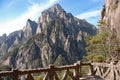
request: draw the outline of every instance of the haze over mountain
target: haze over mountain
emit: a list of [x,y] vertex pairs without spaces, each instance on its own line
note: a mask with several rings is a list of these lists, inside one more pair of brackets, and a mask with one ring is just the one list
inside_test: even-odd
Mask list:
[[25,69],[32,68],[45,67],[49,65],[50,64],[61,65],[72,64],[78,60],[81,60],[84,54],[85,55],[86,54],[85,47],[86,46],[85,39],[86,36],[92,36],[96,34],[96,30],[97,30],[95,26],[89,23],[85,20],[79,19],[75,17],[70,13],[67,13],[59,4],[55,4],[55,5],[48,9],[43,11],[40,17],[39,18],[37,24],[36,22],[29,19],[27,20],[26,24],[22,30],[16,31],[7,36],[4,33],[4,35],[0,37],[0,64],[2,65],[6,65],[12,68]]

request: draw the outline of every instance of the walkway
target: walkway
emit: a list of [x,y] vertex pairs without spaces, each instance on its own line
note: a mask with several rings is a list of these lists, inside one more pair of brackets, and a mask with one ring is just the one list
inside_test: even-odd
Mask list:
[[81,77],[80,80],[105,80],[101,78],[102,77],[96,76],[83,76],[85,77]]

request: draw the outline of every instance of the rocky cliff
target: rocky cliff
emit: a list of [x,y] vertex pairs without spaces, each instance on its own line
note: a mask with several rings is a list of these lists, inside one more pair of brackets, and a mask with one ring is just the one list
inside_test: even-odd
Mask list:
[[[16,34],[14,35],[17,35],[12,37],[14,38],[9,39],[9,41],[8,38],[10,35],[6,37],[4,34],[0,40],[6,45],[7,45],[6,51],[3,53],[5,54],[1,59],[0,63],[3,65],[8,65],[13,68],[24,69],[32,68],[45,67],[51,64],[61,65],[72,64],[78,60],[82,59],[83,55],[85,55],[85,40],[84,40],[87,35],[92,36],[96,34],[96,30],[95,26],[92,25],[87,22],[87,21],[79,19],[75,17],[70,13],[68,13],[58,4],[57,4],[52,7],[42,12],[42,13],[38,20],[38,23],[35,22],[28,19],[26,25],[23,30],[12,33],[12,35]],[[9,51],[8,51],[13,44],[14,46],[15,42],[17,47],[14,48]],[[4,39],[8,40],[4,43]],[[10,45],[8,46],[7,44],[9,43]],[[7,52],[6,54],[4,53]]]
[[105,22],[107,25],[107,26],[111,28],[111,30],[115,30],[117,34],[117,36],[120,40],[120,30],[119,32],[120,28],[120,0],[105,0],[105,4],[102,12],[102,18]]
[[4,35],[0,37],[0,57],[4,56],[5,54],[6,53],[10,51],[21,44],[22,43],[30,38],[34,35],[36,34],[37,24],[35,21],[30,21],[32,20],[28,19],[24,28],[23,29],[23,30],[16,31],[9,34],[8,37],[5,33]]

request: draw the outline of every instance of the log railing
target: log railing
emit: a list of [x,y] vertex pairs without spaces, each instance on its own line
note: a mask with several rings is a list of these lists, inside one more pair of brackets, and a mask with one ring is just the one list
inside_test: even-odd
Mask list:
[[112,62],[108,63],[90,63],[92,64],[94,68],[92,69],[94,69],[93,72],[94,75],[97,75],[106,80],[120,80],[120,64],[116,64],[115,62]]
[[[12,78],[12,80],[21,80],[21,76],[26,75],[24,78],[24,80],[34,80],[33,76],[34,77],[35,75],[33,74],[41,75],[39,74],[44,73],[44,77],[41,79],[38,80],[79,80],[80,78],[81,76],[82,78],[82,66],[87,66],[89,67],[89,71],[90,75],[97,75],[101,77],[106,80],[120,80],[120,66],[116,65],[115,64],[111,62],[112,63],[92,63],[94,62],[90,63],[83,63],[79,61],[73,65],[64,66],[58,67],[53,66],[55,65],[51,65],[47,68],[29,69],[31,70],[16,70],[10,71],[0,72],[0,80],[3,80],[1,79],[7,76],[12,76],[9,78]],[[62,77],[59,76],[61,71],[62,73],[63,71]],[[67,78],[69,77],[70,79]]]
[[[0,78],[2,78],[8,76],[13,76],[10,78],[13,78],[13,80],[19,80],[20,78],[20,76],[25,75],[27,75],[25,80],[34,80],[33,77],[33,75],[31,74],[38,73],[43,73],[44,71],[45,75],[42,80],[67,80],[68,76],[69,77],[73,80],[80,80],[78,79],[82,76],[81,73],[81,66],[88,66],[91,64],[89,63],[82,63],[79,61],[73,65],[64,66],[58,67],[53,66],[55,65],[51,65],[47,68],[42,68],[27,70],[16,70],[10,71],[0,72]],[[63,71],[64,72],[61,78],[60,78],[58,74],[60,73],[57,73],[57,71],[62,72]]]

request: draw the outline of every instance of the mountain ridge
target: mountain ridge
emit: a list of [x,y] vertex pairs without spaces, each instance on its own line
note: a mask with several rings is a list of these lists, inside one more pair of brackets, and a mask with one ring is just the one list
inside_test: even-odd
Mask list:
[[[0,54],[3,54],[2,59],[0,59],[0,63],[3,65],[7,65],[13,68],[22,69],[28,69],[32,68],[45,67],[49,65],[50,64],[62,65],[71,64],[77,61],[78,60],[82,59],[82,56],[85,55],[85,45],[86,47],[85,37],[89,35],[92,36],[96,34],[96,30],[97,30],[95,27],[84,20],[79,19],[75,17],[70,13],[67,13],[59,4],[55,4],[55,5],[47,10],[43,11],[40,17],[39,18],[37,24],[36,22],[29,19],[27,20],[26,24],[22,30],[11,33],[6,39],[0,47]],[[2,53],[2,50],[4,49],[6,50]],[[61,63],[62,59],[65,63]],[[3,39],[1,38],[0,40],[2,41]],[[8,44],[9,42],[9,46]]]

